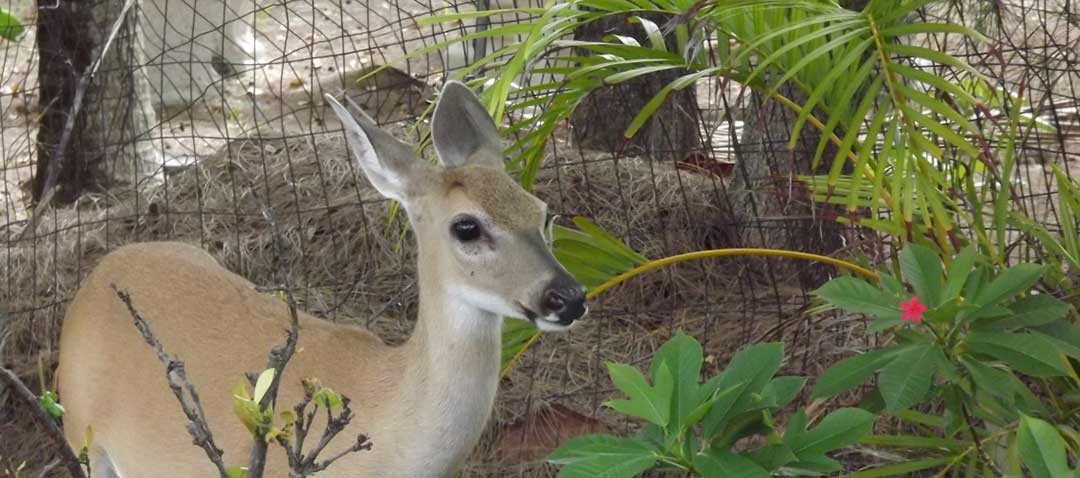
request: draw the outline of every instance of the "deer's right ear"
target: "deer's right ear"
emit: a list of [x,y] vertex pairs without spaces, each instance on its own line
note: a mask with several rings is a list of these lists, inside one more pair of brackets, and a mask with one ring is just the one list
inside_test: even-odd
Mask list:
[[421,185],[422,178],[429,173],[428,164],[417,157],[412,147],[398,140],[382,129],[358,107],[350,108],[356,111],[351,112],[331,95],[325,94],[326,100],[342,123],[349,147],[357,164],[375,188],[383,195],[404,203]]

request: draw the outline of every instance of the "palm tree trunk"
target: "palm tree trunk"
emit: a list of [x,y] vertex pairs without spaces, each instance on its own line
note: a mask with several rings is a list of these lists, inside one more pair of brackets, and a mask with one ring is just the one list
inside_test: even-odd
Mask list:
[[[574,142],[584,148],[603,151],[645,155],[657,159],[681,160],[690,152],[702,149],[699,126],[699,110],[695,91],[691,88],[673,91],[645,125],[632,139],[623,137],[632,120],[651,98],[664,86],[686,72],[671,70],[644,76],[618,84],[605,86],[590,93],[571,115]],[[626,15],[618,15],[590,23],[574,32],[577,40],[598,40],[612,33],[634,37],[641,44],[648,44],[647,36],[640,25],[628,23]],[[642,15],[661,26],[669,18],[656,15]]]
[[[831,206],[814,203],[795,179],[796,175],[813,174],[812,161],[821,137],[818,129],[805,125],[793,151],[787,148],[797,115],[785,106],[754,91],[745,115],[745,127],[737,149],[737,170],[729,192],[736,221],[740,226],[739,236],[744,244],[773,248],[782,248],[822,254],[832,253],[843,245],[842,226],[834,221],[837,211]],[[805,288],[815,288],[826,280],[833,272],[829,266],[814,264],[799,264],[798,279]],[[801,105],[807,97],[789,83],[780,88],[779,93]],[[860,12],[870,0],[847,0],[839,2],[846,8]],[[827,171],[836,150],[831,145],[826,148],[819,169]]]
[[[752,96],[745,115],[745,126],[736,150],[737,162],[735,176],[728,190],[736,223],[740,225],[739,237],[744,245],[795,250],[829,255],[842,245],[841,226],[832,219],[833,213],[821,204],[815,205],[806,190],[796,180],[797,175],[812,173],[811,164],[821,136],[818,130],[809,125],[803,128],[794,149],[788,148],[792,130],[798,115],[783,105],[756,92]],[[833,271],[831,267],[814,263],[799,263],[797,272],[800,283],[807,288],[814,288],[824,282]],[[805,102],[806,98],[788,83],[778,92],[798,103]],[[823,161],[825,170],[833,150],[827,147]]]
[[160,165],[159,151],[149,140],[147,133],[157,120],[150,101],[149,86],[142,69],[142,49],[137,7],[128,9],[122,1],[101,0],[91,3],[69,0],[55,0],[39,6],[37,46],[39,53],[40,98],[43,114],[38,135],[38,153],[33,192],[35,203],[49,198],[62,203],[72,202],[85,192],[105,189],[113,185],[138,183],[154,174]]

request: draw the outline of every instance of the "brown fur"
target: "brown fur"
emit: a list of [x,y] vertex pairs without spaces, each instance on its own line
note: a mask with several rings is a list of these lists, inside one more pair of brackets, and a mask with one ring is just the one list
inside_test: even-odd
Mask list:
[[[300,399],[300,379],[313,377],[352,399],[358,417],[323,456],[333,456],[352,443],[352,435],[367,434],[374,444],[374,450],[346,456],[319,477],[444,477],[458,467],[477,443],[492,410],[498,380],[502,315],[526,319],[523,307],[540,311],[545,293],[555,277],[570,277],[539,240],[546,206],[497,169],[451,158],[454,168],[431,167],[411,155],[411,149],[377,129],[362,129],[336,101],[335,112],[342,118],[356,161],[382,193],[402,199],[417,238],[419,310],[416,328],[406,343],[392,348],[366,330],[302,315],[299,351],[284,373],[279,403],[289,407]],[[186,362],[189,377],[200,393],[210,426],[230,465],[246,463],[252,437],[232,414],[231,393],[248,372],[258,372],[266,365],[266,353],[283,339],[290,319],[284,302],[257,291],[250,282],[218,265],[204,250],[177,242],[130,244],[107,255],[81,287],[67,311],[61,336],[58,381],[66,406],[65,434],[77,450],[88,425],[96,431],[90,459],[102,466],[110,462],[123,478],[213,476],[213,467],[185,433],[186,421],[167,385],[163,367],[143,341],[111,286],[125,287],[166,349]],[[451,223],[465,213],[490,226],[490,241],[459,243],[451,234]],[[450,83],[442,95],[476,110],[478,101],[461,83]],[[287,476],[281,453],[270,453],[266,477]],[[478,144],[493,133],[458,129],[457,134],[477,134],[461,144]],[[566,326],[547,324],[548,330],[563,330]]]

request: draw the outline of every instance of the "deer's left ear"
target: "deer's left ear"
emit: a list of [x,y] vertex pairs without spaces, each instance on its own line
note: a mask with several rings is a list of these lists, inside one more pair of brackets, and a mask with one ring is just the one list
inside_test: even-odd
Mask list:
[[448,81],[441,92],[433,114],[431,130],[433,144],[440,159],[448,169],[469,164],[483,164],[500,168],[504,168],[502,140],[491,117],[477,96],[463,83],[456,81]]
[[428,183],[428,179],[433,176],[433,169],[437,167],[417,157],[410,146],[398,140],[377,126],[374,121],[358,108],[351,112],[331,95],[327,94],[325,99],[341,122],[355,162],[364,173],[376,190],[385,196],[407,204],[416,195],[421,193]]

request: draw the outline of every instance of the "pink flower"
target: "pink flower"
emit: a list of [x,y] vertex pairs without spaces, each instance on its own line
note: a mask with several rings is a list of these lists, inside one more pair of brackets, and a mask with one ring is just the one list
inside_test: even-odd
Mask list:
[[904,321],[911,320],[917,323],[921,323],[923,313],[927,310],[927,306],[919,302],[918,296],[913,296],[909,302],[901,302],[901,308],[903,312],[902,319]]

